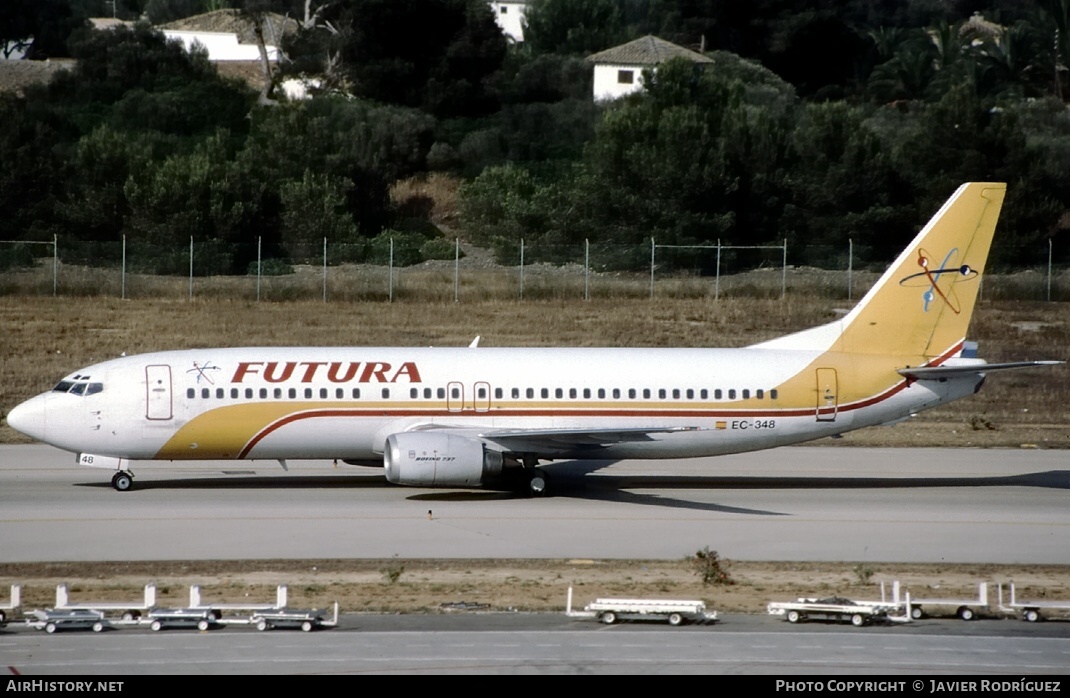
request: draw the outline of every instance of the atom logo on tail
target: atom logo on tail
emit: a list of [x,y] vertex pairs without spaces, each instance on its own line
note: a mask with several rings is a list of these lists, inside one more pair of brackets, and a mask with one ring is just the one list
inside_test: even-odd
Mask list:
[[922,286],[926,287],[922,295],[923,311],[928,312],[933,301],[938,297],[956,314],[961,314],[961,305],[954,291],[954,285],[962,281],[972,280],[980,274],[967,264],[956,265],[955,261],[958,257],[958,247],[950,250],[941,264],[934,269],[931,256],[922,248],[918,248],[917,264],[923,270],[900,279],[900,286]]

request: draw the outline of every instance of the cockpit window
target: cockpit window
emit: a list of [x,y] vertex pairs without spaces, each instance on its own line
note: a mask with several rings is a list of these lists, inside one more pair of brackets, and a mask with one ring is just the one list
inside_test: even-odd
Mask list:
[[87,382],[88,376],[83,376],[81,380],[62,380],[53,388],[53,392],[58,392],[67,393],[84,396],[99,393],[103,391],[103,384],[99,382]]

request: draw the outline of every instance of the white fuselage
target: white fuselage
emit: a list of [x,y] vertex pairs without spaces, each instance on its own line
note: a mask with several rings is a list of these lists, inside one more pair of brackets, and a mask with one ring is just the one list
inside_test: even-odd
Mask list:
[[[263,347],[169,351],[122,358],[87,367],[65,380],[72,385],[99,385],[99,389],[50,390],[12,411],[13,426],[65,450],[128,459],[253,459],[334,458],[365,460],[380,457],[389,434],[422,429],[452,429],[494,444],[494,433],[511,430],[548,431],[631,429],[665,430],[641,439],[589,445],[551,441],[535,449],[540,457],[613,458],[680,458],[740,452],[804,441],[904,418],[918,411],[974,392],[979,376],[943,381],[911,382],[895,373],[891,357],[878,389],[853,390],[849,363],[814,369],[820,351],[760,349],[330,348],[278,348]],[[506,440],[499,450],[512,450]]]

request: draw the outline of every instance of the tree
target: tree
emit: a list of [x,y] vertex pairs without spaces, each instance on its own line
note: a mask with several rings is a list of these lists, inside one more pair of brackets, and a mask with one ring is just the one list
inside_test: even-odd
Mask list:
[[24,52],[26,58],[41,60],[53,57],[68,56],[67,39],[76,28],[87,26],[86,16],[73,13],[70,0],[4,0],[0,5],[0,58],[9,58],[17,52]]
[[617,3],[613,0],[532,0],[525,11],[524,30],[525,46],[536,53],[588,54],[600,51],[627,40]]
[[341,86],[359,96],[385,103],[418,108],[438,116],[480,116],[498,108],[488,89],[488,79],[500,69],[508,46],[487,3],[482,0],[413,0],[403,3],[392,0],[342,0],[323,7],[315,23],[304,23],[299,36],[286,44],[288,55],[307,72],[314,66],[336,86]]

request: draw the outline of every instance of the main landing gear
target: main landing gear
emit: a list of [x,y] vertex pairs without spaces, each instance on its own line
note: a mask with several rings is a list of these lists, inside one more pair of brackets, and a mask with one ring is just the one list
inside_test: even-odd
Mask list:
[[550,488],[550,478],[544,469],[537,467],[538,463],[536,459],[525,458],[522,463],[515,462],[512,466],[505,468],[503,475],[506,486],[517,493],[531,497],[539,497],[548,496]]
[[123,492],[130,490],[133,484],[133,476],[131,472],[119,470],[112,477],[111,483],[114,489],[118,491]]

